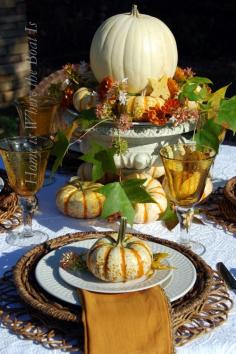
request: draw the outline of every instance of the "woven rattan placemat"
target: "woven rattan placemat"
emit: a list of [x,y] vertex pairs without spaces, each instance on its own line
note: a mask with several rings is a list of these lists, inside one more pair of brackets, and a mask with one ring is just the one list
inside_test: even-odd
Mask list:
[[18,205],[18,199],[16,193],[12,191],[7,181],[7,177],[5,171],[0,170],[0,176],[4,181],[4,187],[2,191],[0,193],[0,233],[4,233],[5,232],[13,229],[21,224],[22,220],[22,216],[21,209]]
[[[78,240],[101,237],[104,233],[96,232],[70,234],[54,239],[36,247],[24,255],[18,262],[14,269],[14,276],[10,270],[0,281],[0,312],[3,324],[9,328],[15,333],[19,334],[25,338],[30,339],[50,348],[59,348],[68,351],[76,351],[83,347],[83,329],[81,319],[81,310],[78,306],[74,306],[59,300],[45,292],[37,283],[34,276],[35,267],[40,258],[52,250]],[[216,273],[198,256],[176,243],[144,235],[136,234],[141,238],[166,245],[180,251],[192,261],[197,271],[197,279],[193,289],[180,299],[172,303],[172,315],[176,346],[180,346],[218,326],[227,319],[232,303],[224,283]]]
[[224,229],[230,231],[228,232],[236,233],[236,205],[231,202],[226,196],[224,192],[224,188],[219,187],[210,195],[206,203],[202,204],[201,212],[210,220],[216,224],[220,225]]

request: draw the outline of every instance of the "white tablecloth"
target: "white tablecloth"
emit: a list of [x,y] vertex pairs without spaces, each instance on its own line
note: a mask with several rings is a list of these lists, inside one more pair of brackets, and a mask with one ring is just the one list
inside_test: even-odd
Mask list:
[[[33,227],[45,230],[51,238],[70,232],[98,229],[98,231],[103,230],[108,228],[107,224],[99,221],[87,222],[65,217],[58,212],[55,206],[55,194],[58,188],[64,184],[68,179],[68,177],[57,175],[55,183],[47,187],[42,188],[38,195],[40,204],[40,214],[37,215],[33,223]],[[193,239],[197,238],[205,244],[207,250],[203,257],[214,269],[217,261],[222,261],[236,274],[236,241],[235,236],[222,230],[209,223],[207,226],[194,225],[193,230]],[[236,354],[236,307],[230,312],[228,321],[218,328],[209,333],[177,350],[178,354]],[[23,340],[12,334],[5,328],[1,325],[0,332],[0,353],[5,354],[48,354],[49,350],[28,340]],[[224,185],[225,181],[229,178],[236,175],[236,147],[228,146],[222,146],[214,164],[213,173],[215,187],[219,185]],[[0,275],[6,270],[13,266],[16,262],[24,253],[26,249],[9,246],[5,241],[5,237],[1,234],[0,239]],[[175,240],[175,231],[168,232],[162,227],[160,222],[156,222],[148,225],[134,225],[133,229],[156,236],[167,238],[171,240]],[[236,303],[236,293],[231,291],[232,297]],[[51,351],[56,354],[63,353],[59,350]]]

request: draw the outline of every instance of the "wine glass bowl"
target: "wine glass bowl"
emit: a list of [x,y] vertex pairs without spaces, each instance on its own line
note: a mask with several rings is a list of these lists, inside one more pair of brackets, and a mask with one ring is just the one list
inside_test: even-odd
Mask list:
[[32,230],[31,217],[35,203],[35,195],[43,185],[45,172],[49,155],[53,145],[52,141],[48,138],[44,137],[33,136],[29,137],[21,137],[7,138],[0,140],[0,152],[7,172],[9,183],[13,190],[17,193],[20,205],[22,206],[23,214],[23,221],[24,227],[22,232],[10,232],[7,236],[6,241],[11,244],[16,245],[30,245],[45,241],[48,237],[43,232],[36,230]]
[[50,136],[53,132],[53,127],[56,123],[57,116],[58,112],[59,104],[58,100],[56,98],[49,96],[45,96],[33,95],[31,96],[25,96],[18,99],[15,103],[20,119],[20,131],[22,136],[27,136],[31,135],[36,136]]
[[194,143],[187,143],[185,144],[176,144],[164,146],[160,151],[160,154],[165,170],[168,189],[167,192],[169,200],[175,205],[178,218],[180,222],[181,231],[180,242],[184,244],[188,247],[192,247],[195,252],[199,254],[204,254],[202,247],[198,246],[198,248],[190,242],[188,233],[193,213],[193,208],[200,200],[204,191],[205,186],[208,175],[216,154],[214,149]]

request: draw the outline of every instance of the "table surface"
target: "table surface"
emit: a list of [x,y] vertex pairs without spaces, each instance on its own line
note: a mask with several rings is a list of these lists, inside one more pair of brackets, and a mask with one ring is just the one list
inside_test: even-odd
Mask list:
[[[55,204],[55,195],[58,188],[68,181],[68,176],[57,175],[55,183],[47,187],[43,187],[38,194],[40,206],[40,212],[35,216],[32,227],[41,229],[47,232],[50,238],[56,237],[71,232],[95,230],[100,231],[107,230],[114,226],[98,220],[87,221],[69,218],[64,216],[57,211]],[[210,223],[206,225],[193,225],[192,234],[192,238],[199,240],[206,246],[207,250],[203,257],[206,262],[214,268],[217,262],[222,261],[236,274],[236,240],[235,235],[226,232]],[[236,305],[230,313],[227,321],[221,326],[197,339],[181,348],[177,348],[177,354],[227,354],[236,354]],[[19,339],[16,335],[12,334],[5,328],[1,325],[0,332],[0,353],[9,354],[23,354],[27,353],[36,354],[48,354],[49,350],[28,340]],[[234,158],[236,151],[236,147],[222,145],[215,161],[212,173],[213,177],[214,187],[225,184],[226,180],[236,175],[236,159]],[[0,234],[0,276],[5,271],[15,264],[17,260],[25,253],[26,249],[9,246],[5,241],[5,236]],[[161,222],[156,222],[146,225],[134,225],[133,230],[164,238],[175,240],[175,229],[171,232],[167,231],[161,224]],[[236,292],[230,291],[232,298],[236,303]],[[55,354],[63,353],[63,351],[57,350],[51,350]]]

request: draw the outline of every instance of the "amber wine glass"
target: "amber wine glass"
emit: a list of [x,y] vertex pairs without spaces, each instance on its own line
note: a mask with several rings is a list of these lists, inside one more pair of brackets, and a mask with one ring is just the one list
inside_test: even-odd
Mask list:
[[190,241],[189,230],[194,212],[194,207],[200,200],[204,190],[208,174],[216,154],[215,150],[209,147],[196,144],[197,143],[187,143],[185,144],[179,144],[167,145],[160,150],[160,154],[165,170],[167,182],[167,194],[170,200],[175,206],[180,225],[180,243],[191,249],[197,254],[201,255],[205,252],[205,248],[201,243],[194,241]]
[[32,216],[35,203],[35,195],[43,185],[45,172],[49,155],[53,145],[52,141],[49,138],[32,136],[33,137],[19,137],[7,138],[0,140],[0,152],[7,172],[9,184],[17,194],[23,211],[23,230],[19,231],[9,232],[5,241],[12,245],[25,246],[35,245],[48,239],[48,235],[38,230],[32,230]]

